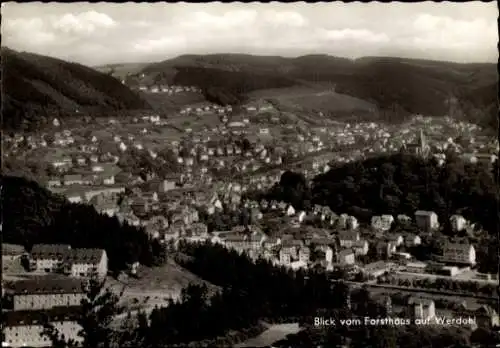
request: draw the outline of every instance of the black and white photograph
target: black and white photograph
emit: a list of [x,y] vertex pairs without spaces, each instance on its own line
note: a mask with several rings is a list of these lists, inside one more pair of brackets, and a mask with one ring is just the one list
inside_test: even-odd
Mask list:
[[63,348],[273,347],[281,348],[500,348],[499,301],[499,226],[498,111],[499,12],[497,2],[338,2],[171,3],[7,2],[1,5],[2,126],[1,131],[2,347]]

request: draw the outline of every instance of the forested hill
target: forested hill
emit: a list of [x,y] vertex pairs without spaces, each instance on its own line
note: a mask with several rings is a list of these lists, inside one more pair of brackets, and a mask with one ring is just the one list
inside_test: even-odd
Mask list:
[[412,217],[416,210],[433,210],[439,215],[440,221],[447,221],[452,214],[461,214],[468,219],[484,227],[492,236],[496,234],[500,222],[498,185],[495,180],[498,173],[498,162],[496,162],[493,169],[481,165],[467,164],[458,159],[450,159],[449,163],[441,167],[432,160],[425,160],[412,156],[397,154],[389,156],[376,157],[341,165],[333,168],[329,171],[314,178],[311,187],[306,186],[303,176],[288,172],[283,175],[279,184],[268,193],[267,198],[286,201],[298,208],[303,208],[307,205],[318,204],[331,207],[334,212],[352,214],[365,221],[369,221],[373,215],[390,214],[394,215],[405,214]]
[[89,248],[101,248],[106,250],[110,261],[109,267],[113,271],[123,270],[132,262],[139,261],[143,264],[150,265],[161,261],[163,257],[163,249],[149,240],[144,231],[133,226],[123,225],[116,219],[97,213],[92,206],[69,203],[64,198],[55,195],[36,183],[20,177],[5,176],[1,177],[2,196],[2,213],[5,218],[3,222],[2,239],[3,243],[22,244],[29,250],[34,244],[40,243],[49,244],[69,244],[74,247]]
[[256,56],[240,54],[214,54],[212,55],[186,55],[147,66],[140,72],[171,83],[176,82],[195,85],[206,89],[207,79],[199,76],[210,76],[211,81],[217,81],[217,93],[239,96],[249,90],[282,88],[295,84],[333,84],[338,92],[346,94],[375,103],[381,110],[399,110],[403,113],[414,113],[435,116],[443,116],[450,111],[450,100],[458,99],[463,113],[456,112],[476,123],[491,124],[492,117],[496,125],[496,118],[484,110],[498,109],[497,100],[484,99],[474,97],[477,93],[490,95],[497,92],[498,76],[496,64],[469,64],[396,58],[368,57],[353,60],[325,55],[309,55],[296,58],[288,58],[273,56]]
[[56,116],[62,118],[72,115],[80,115],[84,113],[94,115],[107,114],[119,111],[147,109],[151,108],[140,96],[111,76],[82,65],[40,55],[24,52],[18,52],[2,46],[1,56],[2,60],[3,120],[5,128],[16,129],[23,125],[32,126],[44,123],[49,116]]

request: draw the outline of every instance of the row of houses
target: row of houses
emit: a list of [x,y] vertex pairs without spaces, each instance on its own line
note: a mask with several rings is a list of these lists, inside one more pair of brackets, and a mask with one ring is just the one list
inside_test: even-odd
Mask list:
[[81,302],[85,297],[86,282],[81,279],[64,278],[47,276],[42,276],[8,282],[2,281],[2,303],[4,322],[2,329],[3,333],[2,347],[51,347],[52,343],[48,337],[43,335],[44,324],[47,320],[53,324],[59,333],[67,339],[74,340],[77,344],[83,341],[79,333],[82,328],[78,323],[78,315],[80,314]]

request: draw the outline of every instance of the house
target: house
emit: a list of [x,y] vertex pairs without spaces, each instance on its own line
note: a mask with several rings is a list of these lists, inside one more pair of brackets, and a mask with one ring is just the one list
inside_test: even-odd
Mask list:
[[465,229],[467,224],[467,221],[464,217],[460,215],[452,215],[450,218],[450,223],[453,231],[458,232],[459,232]]
[[52,309],[59,306],[72,307],[80,306],[81,300],[85,297],[84,288],[84,283],[81,279],[67,278],[59,278],[53,277],[39,276],[26,279],[18,280],[11,282],[6,282],[3,287],[5,299],[4,309],[16,311],[43,311]]
[[442,255],[438,255],[438,259],[442,262],[446,263],[455,264],[467,265],[472,266],[476,264],[476,255],[474,246],[470,244],[452,243],[448,242],[443,246]]
[[30,255],[30,270],[37,271],[37,272],[54,273],[59,272],[61,269],[63,259],[68,251],[71,249],[70,245],[58,244],[53,245],[51,244],[35,244],[32,248]]
[[76,185],[80,185],[84,183],[84,179],[83,179],[82,175],[78,174],[73,174],[75,175],[65,175],[63,178],[63,182],[65,186]]
[[406,247],[413,247],[421,244],[421,237],[415,234],[409,233],[404,236],[404,243]]
[[353,216],[348,216],[346,220],[346,228],[352,230],[354,230],[358,228],[359,226],[358,220]]
[[191,225],[190,228],[192,235],[199,236],[207,236],[208,234],[208,229],[206,224],[202,223],[195,223]]
[[411,218],[408,216],[403,214],[399,214],[397,217],[397,220],[399,224],[403,224],[403,225],[411,223]]
[[60,308],[55,308],[51,310],[25,312],[8,312],[4,313],[5,324],[2,328],[4,336],[2,346],[9,347],[49,347],[53,346],[49,338],[43,334],[44,327],[43,326],[44,321],[47,320],[53,324],[58,333],[67,339],[74,341],[77,344],[81,344],[83,339],[78,335],[82,328],[77,321],[77,316],[78,312],[75,308],[65,307]]
[[425,232],[431,232],[439,227],[438,217],[436,213],[435,212],[425,211],[416,211],[415,214],[415,221],[418,227]]
[[290,239],[286,239],[281,241],[281,247],[279,253],[280,263],[283,264],[289,264],[292,260],[297,258],[299,249],[303,246],[303,244],[300,240]]
[[366,255],[368,254],[369,246],[368,242],[365,240],[360,240],[355,242],[354,242],[352,246],[355,255]]
[[499,315],[493,307],[487,305],[483,305],[468,315],[475,318],[475,321],[478,327],[487,329],[491,329],[500,325],[499,320]]
[[387,241],[393,244],[397,247],[401,246],[404,242],[403,236],[399,234],[391,234],[386,237],[386,239]]
[[378,261],[368,264],[363,267],[363,271],[370,277],[372,278],[376,278],[389,272],[395,268],[395,264],[393,263],[381,261]]
[[405,267],[405,271],[411,273],[425,273],[426,270],[428,266],[426,263],[422,262],[408,262]]
[[341,231],[338,236],[340,246],[343,247],[347,248],[351,248],[355,242],[360,241],[360,236],[359,232],[355,231]]
[[299,249],[298,256],[299,261],[306,263],[307,263],[310,261],[311,251],[308,247],[304,246]]
[[302,223],[306,217],[306,215],[307,215],[305,211],[302,211],[298,214],[297,219],[299,223]]
[[344,250],[340,250],[337,254],[337,262],[341,264],[342,265],[353,265],[355,262],[355,255],[353,251],[354,250],[348,249],[342,249]]
[[426,299],[411,297],[408,302],[409,309],[410,313],[410,317],[414,320],[422,320],[426,321],[435,319],[436,315],[435,310],[435,305],[434,301],[430,299]]
[[341,229],[346,229],[347,227],[347,220],[349,216],[346,214],[344,213],[340,215],[337,221],[337,226]]
[[288,205],[288,207],[286,209],[286,214],[287,216],[291,216],[295,215],[296,212],[293,206],[292,205]]
[[103,279],[107,276],[108,268],[108,257],[106,251],[102,249],[88,248],[80,248],[76,249],[71,249],[68,251],[63,259],[63,268],[65,273],[76,278],[94,277],[98,279]]
[[373,228],[380,231],[386,231],[390,230],[392,225],[394,221],[394,219],[392,215],[383,215],[381,216],[373,216],[371,220],[371,224],[372,228]]

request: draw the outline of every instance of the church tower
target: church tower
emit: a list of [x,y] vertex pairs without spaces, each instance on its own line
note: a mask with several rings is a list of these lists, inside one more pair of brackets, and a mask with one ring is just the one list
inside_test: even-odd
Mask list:
[[419,134],[418,143],[418,149],[419,155],[426,158],[429,152],[429,145],[427,144],[427,140],[422,129],[421,129]]

